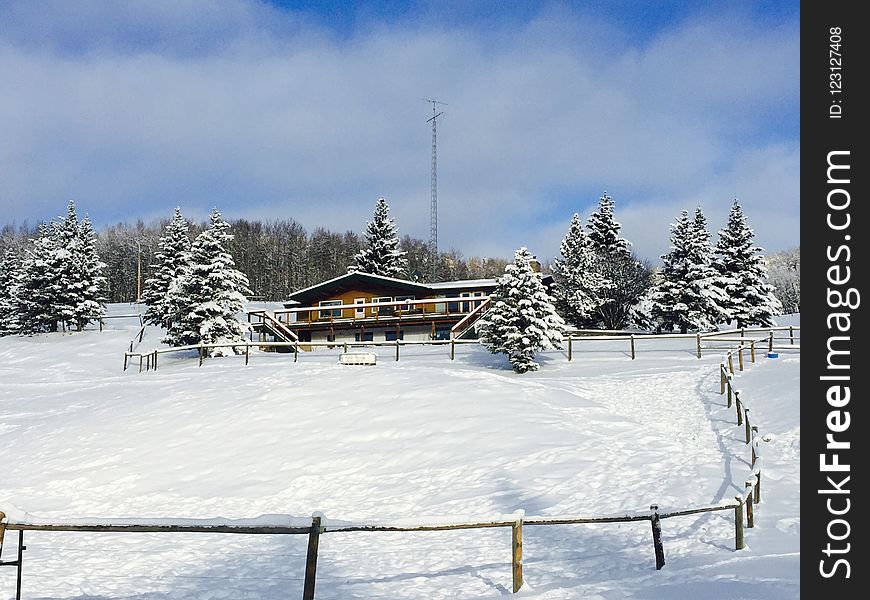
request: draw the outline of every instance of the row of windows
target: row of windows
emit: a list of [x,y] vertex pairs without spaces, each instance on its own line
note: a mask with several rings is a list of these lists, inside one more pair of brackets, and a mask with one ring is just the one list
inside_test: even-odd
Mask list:
[[[403,295],[405,296],[362,298],[354,298],[354,304],[372,304],[396,302],[417,299],[412,295]],[[342,309],[324,310],[323,307],[343,305],[343,300],[324,300],[319,303],[320,308],[319,313],[321,319],[328,318],[342,318]],[[450,312],[469,312],[481,304],[481,300],[466,302],[449,302],[446,309]],[[397,308],[404,312],[410,311],[413,305],[400,305],[396,307],[392,306],[380,308],[375,307],[370,310],[374,314],[391,315]],[[479,298],[484,296],[484,292],[462,292],[459,297]],[[357,308],[354,312],[354,318],[366,318],[366,308]]]

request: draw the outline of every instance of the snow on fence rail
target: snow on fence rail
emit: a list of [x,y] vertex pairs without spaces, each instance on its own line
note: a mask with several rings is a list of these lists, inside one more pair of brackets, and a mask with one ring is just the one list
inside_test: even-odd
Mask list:
[[[321,534],[344,532],[418,532],[511,527],[511,569],[512,589],[515,594],[523,586],[523,526],[535,526],[618,523],[650,520],[656,570],[666,565],[662,541],[661,520],[715,511],[733,510],[735,521],[735,550],[745,549],[745,528],[753,528],[755,523],[754,505],[761,501],[762,466],[760,457],[758,427],[750,424],[750,411],[740,393],[734,386],[734,354],[742,355],[747,340],[741,331],[740,347],[728,351],[719,366],[721,395],[727,394],[727,408],[734,408],[738,427],[743,426],[745,442],[751,449],[751,470],[745,481],[744,491],[732,499],[702,506],[662,509],[656,504],[651,504],[649,510],[606,515],[539,517],[527,517],[524,511],[474,520],[464,520],[432,517],[391,522],[358,522],[327,519],[320,513],[315,513],[310,519],[284,515],[266,515],[251,519],[91,519],[48,520],[35,518],[27,514],[7,516],[0,511],[0,566],[17,566],[17,585],[16,600],[20,600],[20,593],[23,569],[24,531],[133,532],[182,532],[309,535],[302,600],[314,600],[319,542]],[[6,530],[18,531],[17,560],[2,562],[3,539]],[[189,346],[184,349],[199,349],[202,357],[203,346]],[[456,339],[443,343],[459,343]],[[772,330],[767,340],[773,340]],[[738,360],[742,371],[742,359]]]
[[[584,342],[600,340],[613,341],[628,340],[631,360],[636,358],[636,340],[655,341],[671,339],[694,339],[697,357],[702,358],[702,349],[722,349],[722,347],[705,345],[701,342],[718,336],[718,341],[730,344],[739,343],[739,358],[742,371],[744,343],[748,341],[751,360],[755,363],[756,344],[767,341],[769,351],[774,350],[775,331],[790,331],[790,345],[776,345],[784,349],[792,348],[799,349],[799,345],[794,345],[795,331],[799,331],[799,327],[773,327],[775,328],[738,329],[719,332],[687,334],[657,334],[633,333],[626,335],[623,331],[609,330],[574,330],[566,337],[567,361],[573,361],[574,341]],[[441,345],[450,346],[450,359],[455,360],[456,346],[465,344],[480,345],[480,340],[452,338],[448,340],[400,340],[380,342],[369,341],[351,342],[305,342],[296,340],[291,342],[243,342],[232,344],[232,348],[244,348],[245,364],[249,365],[251,348],[291,348],[294,355],[294,362],[298,362],[300,349],[312,350],[318,347],[334,349],[339,347],[345,353],[351,348],[374,347],[386,347],[395,349],[395,361],[400,360],[400,348],[404,346]],[[146,352],[134,352],[132,342],[129,350],[125,352],[123,370],[127,370],[133,359],[138,358],[139,372],[157,369],[159,355],[164,354],[197,351],[200,367],[206,357],[207,350],[215,348],[228,348],[227,344],[202,344],[156,349]],[[768,333],[763,337],[749,338],[745,333]],[[588,333],[602,331],[608,335],[584,335]],[[732,335],[739,332],[739,337],[720,337]],[[576,333],[585,334],[576,337]]]

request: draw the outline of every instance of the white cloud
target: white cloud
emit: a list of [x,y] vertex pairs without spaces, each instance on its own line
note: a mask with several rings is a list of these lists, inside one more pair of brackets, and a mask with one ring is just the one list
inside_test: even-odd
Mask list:
[[[22,16],[33,4],[16,2],[4,17],[18,19],[16,33],[0,29],[0,69],[6,78],[0,94],[0,202],[5,221],[52,217],[72,198],[99,223],[170,213],[177,203],[193,215],[217,205],[227,217],[294,218],[306,226],[361,231],[378,195],[386,195],[402,233],[429,238],[430,108],[421,98],[434,97],[449,103],[439,124],[439,234],[442,248],[454,247],[465,254],[510,255],[520,244],[537,245],[540,257],[553,255],[573,211],[587,216],[604,188],[617,202],[617,216],[638,252],[654,259],[667,248],[668,224],[680,209],[703,205],[713,226],[735,195],[740,198],[761,243],[775,250],[798,243],[798,128],[787,117],[797,118],[798,26],[713,18],[679,26],[635,47],[610,24],[562,10],[544,10],[533,22],[513,30],[445,29],[380,24],[350,39],[337,39],[301,17],[245,2],[215,4],[204,2],[142,3],[115,10],[103,3],[75,3],[85,25],[71,25],[70,3],[60,3],[42,19]],[[111,31],[138,31],[142,40],[127,43]],[[776,129],[767,124],[778,110],[783,114]]]

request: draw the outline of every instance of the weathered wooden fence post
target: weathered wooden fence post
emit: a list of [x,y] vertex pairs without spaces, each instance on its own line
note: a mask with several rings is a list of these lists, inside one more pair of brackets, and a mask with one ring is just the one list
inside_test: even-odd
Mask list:
[[522,541],[523,537],[522,526],[523,522],[521,517],[512,526],[512,587],[513,593],[517,593],[523,585]]
[[661,536],[661,531],[660,518],[658,512],[658,505],[651,505],[649,510],[653,511],[650,518],[653,538],[656,563],[656,570],[660,570],[665,564],[665,560],[663,546]]
[[247,366],[249,363],[250,348],[250,344],[246,344],[245,351],[245,365]]
[[744,369],[743,353],[744,347],[741,341],[741,345],[739,347],[738,352],[739,366],[739,370],[742,372]]
[[740,495],[735,497],[739,504],[735,508],[735,550],[741,550],[745,548],[744,535],[743,510],[743,500]]
[[128,366],[128,360],[129,356],[125,351],[124,360],[124,365],[123,370],[126,371]]
[[319,543],[319,539],[321,532],[321,516],[314,516],[312,519],[312,524],[309,536],[303,592],[303,600],[314,600],[317,562]]
[[157,370],[158,366],[158,352],[156,348],[153,353],[153,367],[155,371]]
[[744,408],[744,414],[745,436],[745,443],[750,445],[751,439],[751,430],[749,416],[749,412],[750,412],[749,408]]
[[743,424],[743,416],[742,405],[740,401],[739,392],[735,390],[734,394],[735,396],[735,402],[737,421],[737,425],[739,426]]
[[633,361],[636,357],[635,346],[635,338],[634,334],[631,334],[630,338],[631,358]]
[[299,341],[297,340],[295,341],[294,342],[294,363],[298,361],[299,347]]
[[772,329],[771,331],[769,331],[768,352],[773,352],[774,337],[774,333]]
[[730,374],[732,375],[734,374],[733,357],[733,352],[729,351],[727,355],[728,359],[728,365]]
[[754,483],[750,480],[745,482],[746,496],[745,504],[746,508],[746,526],[749,528],[754,528],[753,491]]
[[396,341],[395,358],[396,361],[399,361],[399,353],[400,341],[397,337]]
[[573,355],[572,341],[572,337],[569,333],[568,340],[568,362],[572,361]]
[[702,356],[701,345],[701,335],[699,331],[697,334],[696,332],[696,344],[697,358],[701,358]]
[[751,358],[751,362],[754,363],[756,362],[756,353],[755,344],[757,343],[753,339],[750,343]]
[[753,434],[752,444],[751,463],[751,467],[754,468],[758,457],[757,455],[758,435],[759,430],[757,426],[752,426],[751,430]]
[[455,359],[455,339],[451,337],[450,343],[451,347],[450,352],[450,359],[453,360]]
[[720,364],[720,395],[725,394],[726,388],[726,380],[725,369],[724,364]]

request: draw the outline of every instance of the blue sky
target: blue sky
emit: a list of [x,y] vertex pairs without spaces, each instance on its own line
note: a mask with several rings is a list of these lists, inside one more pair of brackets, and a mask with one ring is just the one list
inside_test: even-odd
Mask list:
[[469,255],[505,256],[523,244],[544,259],[554,257],[574,211],[586,218],[605,189],[615,199],[617,219],[639,255],[654,262],[668,248],[669,226],[681,210],[702,206],[714,231],[724,226],[731,200],[739,197],[760,244],[772,253],[799,244],[799,4],[795,2],[389,2],[186,0],[172,2],[36,1],[0,1],[0,182],[0,222],[34,222],[61,214],[70,198],[99,225],[169,216],[178,204],[190,218],[203,219],[214,205],[230,218],[294,218],[310,230],[318,226],[361,232],[378,196],[386,196],[401,232],[427,240],[429,231],[431,108],[422,98],[447,101],[438,129],[439,245]]

